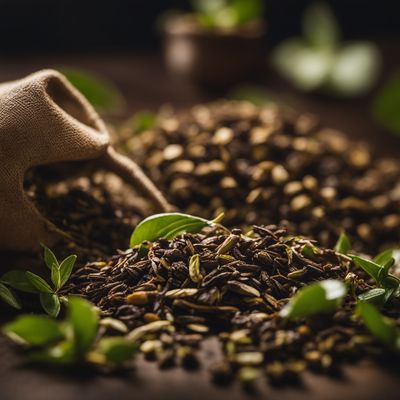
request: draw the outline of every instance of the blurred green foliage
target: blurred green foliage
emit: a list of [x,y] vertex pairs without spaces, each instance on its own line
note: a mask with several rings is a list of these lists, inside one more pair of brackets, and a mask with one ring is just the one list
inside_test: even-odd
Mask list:
[[278,72],[298,89],[306,91],[319,90],[336,97],[353,97],[362,95],[368,92],[376,82],[379,74],[381,61],[379,51],[373,43],[365,41],[360,41],[344,44],[340,41],[341,35],[340,29],[332,11],[326,3],[320,2],[314,2],[306,10],[303,17],[303,36],[288,39],[276,47],[271,56],[271,63]]

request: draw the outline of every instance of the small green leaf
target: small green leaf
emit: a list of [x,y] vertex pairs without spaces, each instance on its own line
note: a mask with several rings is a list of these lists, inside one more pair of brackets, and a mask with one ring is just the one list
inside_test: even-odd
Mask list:
[[371,304],[363,301],[358,303],[356,310],[356,313],[363,319],[364,323],[373,336],[374,336],[380,341],[387,346],[395,349],[400,351],[400,331],[396,326],[395,322],[384,316]]
[[5,325],[3,329],[3,332],[12,339],[20,343],[24,343],[33,346],[41,346],[54,341],[63,338],[63,332],[59,324],[55,321],[45,316],[23,315],[12,322]]
[[51,270],[53,265],[54,264],[59,265],[58,261],[55,255],[48,247],[43,244],[41,244],[44,250],[44,260],[47,267]]
[[75,357],[73,349],[73,344],[68,341],[64,341],[45,349],[31,353],[29,356],[31,361],[39,364],[50,365],[63,366],[73,364],[75,361]]
[[312,315],[324,313],[330,313],[336,310],[342,302],[347,292],[347,288],[345,284],[337,280],[324,280],[326,281],[317,282],[301,289],[297,293],[281,311],[281,316],[291,319],[296,319],[306,317]]
[[347,255],[348,252],[351,248],[351,244],[349,239],[346,233],[342,232],[339,237],[337,242],[336,243],[335,247],[335,251],[342,254]]
[[139,111],[132,117],[130,125],[131,125],[135,133],[139,133],[150,129],[154,127],[156,122],[156,114],[152,112],[148,111]]
[[379,284],[381,283],[380,276],[380,272],[381,274],[382,267],[374,262],[357,256],[351,256],[352,259],[355,264],[360,267],[367,273]]
[[95,338],[97,333],[99,317],[98,318],[98,313],[94,307],[87,301],[78,297],[69,297],[68,317],[68,321],[72,328],[75,352],[78,357],[82,357],[91,347]]
[[12,270],[7,272],[0,278],[0,282],[2,282],[7,285],[13,288],[24,292],[31,293],[38,293],[37,289],[26,276],[26,270]]
[[121,111],[125,104],[122,94],[113,83],[102,77],[96,75],[91,72],[71,67],[66,68],[62,67],[60,70],[67,78],[87,99],[94,107],[100,111],[115,113]]
[[360,294],[358,297],[359,300],[368,302],[380,307],[383,306],[386,301],[387,289],[381,288],[373,288],[364,293]]
[[340,50],[335,57],[335,61],[330,72],[328,81],[325,87],[330,92],[336,95],[346,97],[353,97],[362,95],[368,92],[377,81],[379,75],[381,64],[381,59],[380,54],[377,48],[374,44],[367,42],[356,42],[347,45]]
[[331,49],[335,47],[339,41],[340,37],[340,29],[333,13],[328,4],[324,2],[318,1],[319,2],[314,2],[309,6],[306,9],[303,16],[303,32],[306,39],[310,45],[321,48],[326,49],[326,48]]
[[42,293],[53,293],[54,291],[50,286],[44,279],[37,275],[29,271],[25,271],[27,272],[25,273],[27,278],[38,291]]
[[51,269],[51,279],[56,291],[58,291],[59,290],[61,286],[61,282],[60,265],[54,263]]
[[175,237],[187,232],[194,233],[200,232],[204,227],[212,224],[213,222],[199,217],[178,213],[166,213],[162,214],[157,214],[147,218],[138,225],[131,236],[130,245],[132,247],[139,245],[145,241],[149,241],[152,242],[160,238],[172,239]]
[[56,294],[44,293],[40,293],[40,302],[43,308],[46,312],[49,315],[54,318],[58,316],[60,309],[60,302],[58,297]]
[[60,277],[61,281],[60,283],[60,287],[63,287],[68,280],[71,274],[76,261],[77,257],[76,255],[71,255],[64,259],[60,265]]
[[128,341],[122,337],[108,337],[100,340],[96,348],[95,352],[102,354],[105,358],[107,362],[113,365],[120,365],[131,359],[137,350],[137,345]]
[[299,38],[293,38],[285,41],[277,46],[272,53],[271,60],[273,66],[284,78],[288,80],[297,88],[301,90],[308,91],[314,90],[320,87],[325,81],[329,75],[333,61],[333,53],[310,47],[305,41]]
[[10,289],[5,286],[4,284],[0,283],[0,298],[5,302],[11,306],[17,309],[21,309],[22,307],[18,299],[17,298]]
[[400,70],[396,70],[379,90],[373,102],[373,113],[374,117],[382,126],[393,134],[400,135],[400,115],[399,111],[400,97]]
[[392,249],[388,249],[384,251],[383,251],[376,256],[374,257],[373,261],[377,264],[385,268],[388,265],[390,265],[389,269],[395,262],[395,254],[396,250]]

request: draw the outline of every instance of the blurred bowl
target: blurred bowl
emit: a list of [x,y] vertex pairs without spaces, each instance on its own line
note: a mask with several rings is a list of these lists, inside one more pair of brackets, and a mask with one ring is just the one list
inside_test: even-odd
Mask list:
[[172,73],[198,85],[210,87],[226,87],[238,82],[256,72],[260,69],[265,58],[265,50],[264,39],[266,30],[264,21],[254,21],[236,28],[207,28],[200,25],[195,17],[190,15],[173,17],[167,21],[165,27],[165,55],[167,67]]

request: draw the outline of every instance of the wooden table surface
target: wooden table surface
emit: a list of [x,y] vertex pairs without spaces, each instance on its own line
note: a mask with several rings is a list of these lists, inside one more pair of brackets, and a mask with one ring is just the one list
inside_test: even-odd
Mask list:
[[[351,399],[355,400],[398,399],[400,390],[399,370],[383,369],[368,364],[355,367],[345,367],[341,379],[306,373],[301,388],[271,388],[261,381],[259,393],[245,394],[237,384],[223,389],[211,383],[205,366],[219,356],[214,342],[206,343],[201,353],[203,367],[198,372],[188,372],[178,369],[159,371],[154,364],[138,360],[135,371],[124,376],[93,376],[81,371],[65,374],[52,370],[40,370],[28,367],[5,338],[0,337],[0,400],[83,399],[87,400],[126,399],[187,399],[239,399],[246,396],[285,400],[290,399]],[[217,95],[201,92],[187,83],[171,78],[165,71],[161,56],[154,53],[137,54],[133,53],[115,53],[111,54],[83,54],[0,57],[0,81],[16,79],[43,67],[77,66],[98,72],[113,80],[127,98],[127,114],[144,109],[156,110],[162,104],[169,103],[180,109],[202,101],[212,100]],[[353,138],[366,140],[379,155],[400,156],[400,137],[393,137],[376,125],[369,113],[372,96],[359,100],[339,101],[316,95],[297,94],[267,69],[261,80],[262,84],[290,98],[298,108],[317,113],[325,125],[343,130]],[[385,71],[400,66],[399,40],[395,38],[383,38],[378,41],[386,58]],[[3,315],[4,306],[0,304],[0,310]]]

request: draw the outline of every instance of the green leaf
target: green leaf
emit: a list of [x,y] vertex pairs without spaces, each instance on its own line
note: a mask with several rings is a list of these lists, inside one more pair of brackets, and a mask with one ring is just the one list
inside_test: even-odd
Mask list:
[[325,81],[329,75],[333,60],[333,54],[329,52],[310,47],[305,41],[299,38],[293,38],[285,41],[276,47],[272,53],[271,58],[272,65],[281,75],[292,83],[297,89],[308,91],[314,90],[320,87]]
[[24,292],[31,293],[38,293],[37,289],[26,276],[26,270],[12,270],[5,273],[0,279],[0,281],[9,286],[13,288]]
[[339,237],[337,242],[336,243],[335,247],[335,251],[342,254],[347,255],[348,252],[351,248],[351,244],[349,239],[345,232],[342,232]]
[[147,218],[138,225],[131,236],[130,245],[132,247],[139,245],[145,241],[148,241],[152,242],[160,238],[172,239],[173,238],[187,232],[194,233],[200,232],[204,227],[213,223],[213,222],[202,218],[180,213],[166,213],[162,214],[157,214]]
[[374,117],[382,126],[393,134],[400,135],[400,115],[399,111],[400,97],[400,70],[396,70],[379,90],[373,102],[373,113]]
[[99,317],[98,318],[98,313],[94,307],[87,301],[78,297],[69,297],[68,317],[68,321],[71,326],[73,333],[74,346],[75,352],[78,357],[82,357],[91,347],[95,338],[97,333]]
[[43,244],[41,244],[44,250],[44,260],[47,267],[51,270],[53,265],[55,264],[58,266],[59,264],[57,259],[55,255],[48,247]]
[[148,111],[139,111],[132,117],[130,125],[131,125],[135,133],[139,133],[150,129],[154,127],[156,122],[156,114],[152,112]]
[[37,275],[29,271],[25,271],[27,272],[25,273],[27,278],[38,291],[42,293],[53,293],[54,291],[50,286],[44,279]]
[[120,365],[129,360],[130,360],[137,350],[137,345],[128,341],[122,337],[108,337],[100,340],[97,346],[95,352],[103,355],[108,363],[115,365]]
[[303,28],[303,33],[308,43],[313,46],[325,49],[331,49],[335,47],[339,41],[340,37],[340,29],[333,13],[328,4],[324,2],[319,1],[313,3],[307,7],[304,13],[302,22]]
[[381,288],[373,288],[364,293],[363,293],[358,296],[358,300],[368,302],[380,307],[384,305],[386,301],[387,291],[387,289]]
[[377,264],[385,268],[389,268],[387,267],[390,264],[389,269],[396,261],[396,254],[397,250],[393,249],[388,249],[384,251],[383,251],[376,256],[374,257],[373,261]]
[[94,107],[100,111],[109,112],[119,112],[124,106],[124,100],[122,95],[114,84],[102,77],[96,75],[91,72],[75,68],[63,67],[59,69],[67,78],[87,99]]
[[54,318],[58,316],[60,309],[60,302],[58,297],[56,294],[44,293],[40,293],[40,302],[43,308],[46,312],[49,315]]
[[60,287],[63,287],[68,280],[71,274],[76,261],[77,257],[76,255],[71,255],[64,259],[60,265],[60,277],[61,281],[60,283]]
[[296,294],[281,311],[281,316],[291,319],[296,319],[306,317],[312,315],[324,313],[330,313],[336,310],[342,302],[347,292],[347,288],[345,284],[337,280],[325,280],[310,285],[299,290]]
[[381,275],[382,268],[381,266],[372,261],[356,256],[351,256],[352,259],[355,264],[361,268],[367,273],[379,284],[381,284],[380,273]]
[[12,339],[20,343],[24,343],[33,346],[41,346],[57,340],[63,338],[63,332],[59,324],[55,321],[45,316],[23,315],[13,321],[5,325],[3,329],[3,332]]
[[32,362],[47,365],[51,365],[62,366],[69,365],[75,362],[75,357],[73,349],[73,344],[68,341],[64,341],[45,349],[31,353],[29,356]]
[[51,279],[56,291],[58,291],[59,290],[61,286],[61,282],[60,265],[56,264],[53,264],[51,271]]
[[362,301],[357,304],[356,313],[362,318],[364,323],[373,336],[374,336],[380,341],[384,344],[390,347],[395,349],[400,350],[400,331],[396,326],[395,322],[379,313],[379,312],[372,304]]
[[259,20],[263,18],[264,5],[262,0],[231,0],[231,7],[236,15],[237,25],[241,25],[255,20]]
[[380,72],[381,62],[380,52],[374,44],[367,42],[355,42],[342,48],[337,54],[326,84],[326,89],[331,93],[339,96],[348,97],[353,97],[362,95],[368,92],[376,83]]
[[17,309],[21,309],[22,307],[19,301],[15,296],[11,290],[4,285],[5,284],[0,283],[0,298],[5,302],[11,306]]

